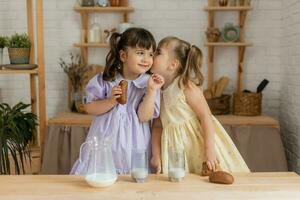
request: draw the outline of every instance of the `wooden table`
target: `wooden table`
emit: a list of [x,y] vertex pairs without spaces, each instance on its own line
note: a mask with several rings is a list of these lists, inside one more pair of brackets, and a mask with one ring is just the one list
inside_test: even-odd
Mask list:
[[184,182],[176,183],[169,182],[166,176],[162,175],[150,175],[146,183],[137,184],[133,182],[129,176],[120,176],[117,182],[113,186],[103,189],[89,187],[82,176],[58,175],[51,176],[36,175],[14,176],[0,176],[0,199],[11,200],[21,199],[22,200],[46,200],[51,199],[60,200],[79,200],[86,199],[90,200],[97,199],[109,200],[120,199],[132,199],[171,200],[184,199],[189,200],[193,199],[214,200],[214,199],[243,200],[249,199],[254,200],[260,199],[265,200],[270,199],[275,200],[300,199],[300,176],[291,172],[279,172],[275,173],[258,173],[234,174],[236,182],[232,185],[222,185],[209,183],[208,178],[190,174],[186,176]]

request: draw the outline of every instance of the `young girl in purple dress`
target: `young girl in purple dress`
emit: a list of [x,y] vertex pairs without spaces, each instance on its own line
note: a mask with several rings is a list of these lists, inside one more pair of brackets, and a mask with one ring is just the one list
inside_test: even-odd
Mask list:
[[[118,174],[126,174],[130,173],[131,159],[131,153],[132,149],[144,149],[148,150],[151,148],[150,139],[151,138],[150,131],[149,120],[159,117],[160,103],[160,89],[164,82],[163,78],[157,74],[150,75],[145,73],[151,68],[153,61],[153,56],[156,46],[154,38],[150,32],[141,28],[131,28],[120,34],[115,32],[110,39],[110,44],[111,48],[106,58],[106,65],[103,73],[98,74],[90,80],[86,88],[87,96],[87,100],[86,111],[97,116],[92,123],[86,140],[92,137],[96,136],[103,139],[109,137],[113,138],[111,147],[112,149],[115,166]],[[81,158],[83,162],[76,161],[71,171],[71,174],[79,174],[83,175],[87,173],[87,163],[83,161],[88,160],[89,152],[82,152]],[[116,99],[122,94],[122,90],[118,85],[121,80],[125,80],[128,82],[127,99],[127,103],[123,105],[118,103]]]

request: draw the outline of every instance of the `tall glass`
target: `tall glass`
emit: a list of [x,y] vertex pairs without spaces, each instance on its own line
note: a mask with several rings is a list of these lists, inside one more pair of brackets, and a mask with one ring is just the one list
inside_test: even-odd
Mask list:
[[183,149],[169,149],[168,152],[168,176],[170,181],[173,182],[178,182],[183,180],[185,176],[185,153]]
[[145,181],[148,175],[148,154],[146,149],[132,149],[131,158],[131,176],[135,182],[140,183],[146,182]]

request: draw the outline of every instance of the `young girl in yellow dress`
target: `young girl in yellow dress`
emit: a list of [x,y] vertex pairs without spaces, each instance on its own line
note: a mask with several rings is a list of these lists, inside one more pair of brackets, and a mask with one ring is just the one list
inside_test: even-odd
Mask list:
[[187,42],[175,37],[167,37],[160,41],[151,71],[159,74],[164,77],[165,83],[163,87],[160,119],[155,119],[152,132],[152,151],[151,166],[155,168],[157,173],[161,173],[161,165],[163,174],[168,172],[168,148],[177,149],[184,149],[186,161],[186,171],[192,173],[201,174],[202,170],[202,163],[206,162],[209,169],[214,171],[218,169],[229,172],[249,172],[249,169],[231,139],[222,126],[211,113],[200,87],[203,82],[203,76],[201,72],[202,58],[202,53],[200,49],[193,45],[191,45]]

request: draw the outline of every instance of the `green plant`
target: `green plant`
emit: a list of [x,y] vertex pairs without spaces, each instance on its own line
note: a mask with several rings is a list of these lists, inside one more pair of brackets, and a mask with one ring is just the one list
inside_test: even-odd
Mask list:
[[11,157],[15,166],[15,172],[20,175],[21,169],[24,174],[25,172],[25,163],[28,159],[31,165],[30,148],[30,142],[34,141],[36,132],[37,121],[37,117],[34,113],[23,111],[31,105],[29,104],[25,104],[21,102],[12,107],[5,103],[0,103],[0,151],[0,174],[10,174],[11,170],[11,164],[9,158]]
[[30,40],[27,34],[25,33],[21,34],[15,33],[15,34],[11,36],[8,40],[8,48],[30,48],[31,46]]
[[8,42],[8,38],[5,36],[0,36],[0,48],[3,48],[7,46]]

